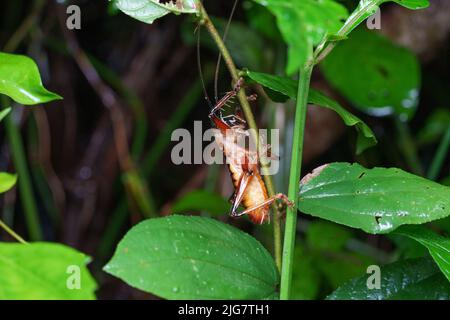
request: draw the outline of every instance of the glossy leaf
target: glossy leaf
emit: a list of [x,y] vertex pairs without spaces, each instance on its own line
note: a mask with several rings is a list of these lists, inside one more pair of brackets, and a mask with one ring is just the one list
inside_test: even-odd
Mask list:
[[387,233],[404,224],[420,224],[445,217],[450,215],[450,188],[396,168],[379,168],[367,169],[358,164],[342,163],[331,163],[318,168],[303,178],[301,182],[298,204],[299,210],[305,213],[348,226],[361,229],[369,233]]
[[332,293],[327,299],[332,300],[401,300],[405,299],[426,300],[432,300],[441,299],[446,300],[450,299],[450,284],[440,272],[432,260],[423,258],[419,259],[402,260],[385,266],[381,268],[381,272],[380,289],[368,289],[367,282],[370,274],[363,275],[348,282]]
[[[312,104],[334,110],[342,119],[347,126],[354,126],[358,132],[356,147],[356,153],[359,154],[377,143],[376,137],[370,128],[360,119],[345,109],[338,103],[317,90],[311,88],[309,91],[308,102]],[[270,97],[275,101],[282,102],[286,101],[287,98],[296,99],[297,91],[297,82],[291,79],[252,71],[247,71],[247,77],[263,86]]]
[[172,214],[178,214],[194,210],[197,211],[205,211],[211,214],[218,215],[227,214],[230,210],[231,204],[218,194],[204,190],[195,190],[187,194],[182,197],[175,202],[171,210]]
[[371,115],[378,116],[384,116],[394,114],[405,120],[410,119],[414,114],[418,104],[420,81],[420,65],[415,55],[407,49],[396,45],[386,38],[374,32],[370,32],[363,29],[358,29],[350,35],[349,40],[340,42],[321,64],[323,74],[330,83],[357,108]]
[[6,108],[0,111],[0,122],[8,115],[11,110],[11,108]]
[[[96,288],[96,284],[85,265],[90,261],[89,257],[69,247],[60,244],[50,243],[34,243],[28,244],[6,243],[0,243],[0,300],[11,299],[38,300],[57,299],[55,300],[77,299],[95,299],[94,292]],[[76,282],[79,275],[79,283]]]
[[304,64],[308,57],[308,53],[314,45],[319,44],[326,34],[334,34],[341,28],[343,24],[342,20],[348,17],[348,13],[345,7],[338,3],[332,0],[292,0],[288,1],[270,0],[253,0],[256,2],[268,8],[276,17],[278,27],[288,47],[288,60],[286,70],[286,74],[293,74]]
[[197,0],[181,0],[174,2],[162,2],[158,0],[116,0],[115,3],[116,7],[124,13],[140,21],[151,24],[157,19],[162,17],[170,13],[179,14],[185,13],[189,14],[198,13],[198,7]]
[[17,180],[17,175],[3,172],[0,172],[0,193],[6,192],[14,186]]
[[430,254],[433,258],[443,273],[447,278],[450,282],[450,239],[441,236],[426,228],[419,226],[405,226],[396,230],[395,233],[409,237],[415,240],[427,248]]
[[5,94],[20,104],[29,105],[44,103],[55,100],[62,99],[60,96],[45,89],[42,84],[38,68],[34,61],[30,58],[22,55],[10,54],[0,52],[0,94]]
[[167,299],[263,299],[275,297],[278,280],[277,268],[272,258],[265,248],[251,236],[235,228],[212,219],[199,217],[175,216],[147,220],[132,228],[120,242],[112,259],[105,267],[105,271],[123,280],[132,286]]

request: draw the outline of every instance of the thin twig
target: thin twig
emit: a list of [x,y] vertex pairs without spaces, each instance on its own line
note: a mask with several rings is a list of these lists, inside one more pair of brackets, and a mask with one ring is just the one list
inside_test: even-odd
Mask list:
[[27,242],[20,236],[10,228],[0,219],[0,227],[2,228],[10,235],[19,242],[23,244],[27,244]]
[[[235,84],[239,79],[239,73],[229,52],[212,22],[202,4],[200,4],[200,11],[201,23],[206,27],[221,53],[234,82]],[[272,205],[274,216],[273,222],[274,226],[274,252],[276,265],[280,271],[281,269],[281,250],[282,246],[281,241],[281,215],[276,204]],[[242,87],[238,94],[238,99],[242,107],[247,122],[251,130],[254,134],[253,138],[255,139],[257,148],[259,148],[259,143],[258,128],[244,89]],[[271,196],[275,194],[273,183],[267,166],[262,165],[262,172],[269,196]]]

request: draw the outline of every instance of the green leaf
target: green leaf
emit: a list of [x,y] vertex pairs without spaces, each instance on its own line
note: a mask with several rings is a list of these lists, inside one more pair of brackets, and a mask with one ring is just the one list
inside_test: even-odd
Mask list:
[[312,173],[305,176],[301,181],[298,205],[299,210],[305,213],[348,226],[361,229],[369,233],[387,233],[404,224],[420,224],[445,217],[450,215],[450,188],[396,168],[379,168],[367,169],[358,164],[342,163],[331,163],[315,169]]
[[323,250],[338,251],[344,247],[346,243],[352,236],[351,232],[343,227],[339,225],[325,221],[318,220],[310,223],[306,232],[306,242],[311,249],[316,250]]
[[0,94],[5,94],[20,104],[29,105],[44,103],[55,100],[62,99],[60,96],[45,89],[42,84],[38,68],[34,61],[30,58],[22,55],[9,54],[0,52]]
[[[356,147],[356,153],[359,154],[377,143],[376,137],[370,128],[360,119],[345,109],[338,103],[317,90],[311,89],[309,91],[308,102],[313,104],[333,110],[341,117],[346,125],[355,127],[358,133]],[[296,99],[297,91],[297,82],[291,79],[252,71],[247,71],[246,75],[252,80],[263,86],[270,97],[275,101],[280,102],[284,102],[287,98]]]
[[132,228],[120,242],[112,259],[105,267],[105,271],[123,280],[132,286],[167,299],[259,299],[274,298],[279,280],[276,266],[271,256],[259,242],[244,232],[210,218],[179,216],[174,216],[147,220]]
[[0,122],[8,115],[11,110],[11,108],[9,107],[7,108],[6,108],[0,111]]
[[[94,292],[96,288],[96,284],[85,265],[90,261],[89,257],[69,247],[60,244],[42,243],[21,244],[13,243],[0,243],[0,300],[13,299],[36,300],[53,299],[57,300],[74,299],[95,299]],[[76,278],[79,274],[79,289],[76,288]]]
[[292,0],[288,1],[270,0],[253,0],[256,2],[268,8],[276,17],[278,27],[288,47],[288,61],[286,69],[286,73],[290,75],[296,72],[306,61],[308,57],[308,52],[311,51],[313,46],[319,44],[322,39],[328,34],[334,34],[341,28],[343,24],[342,20],[348,17],[348,13],[345,7],[338,3],[332,0]]
[[326,298],[329,300],[401,300],[405,299],[418,300],[434,300],[441,299],[446,300],[450,299],[450,284],[440,272],[431,259],[412,259],[401,261],[381,267],[380,289],[368,289],[367,283],[369,274],[356,278],[348,282],[339,288]]
[[420,81],[420,65],[415,55],[407,49],[396,45],[386,38],[374,32],[370,32],[363,29],[358,29],[350,35],[349,40],[340,42],[321,64],[321,70],[328,81],[357,108],[371,115],[378,116],[384,116],[394,114],[405,120],[410,119],[414,114],[418,104]]
[[395,233],[401,235],[406,236],[415,240],[427,248],[430,254],[443,273],[447,278],[450,282],[450,239],[441,236],[437,234],[426,228],[419,226],[405,226],[396,230]]
[[247,70],[245,74],[250,80],[259,84],[264,87],[264,88],[271,99],[276,102],[284,102],[290,99],[296,100],[297,96],[297,89],[298,85],[297,81],[291,79],[286,77],[277,76],[275,75]]
[[429,0],[361,0],[356,8],[347,19],[344,24],[339,33],[341,35],[347,35],[364,20],[375,13],[379,8],[380,5],[386,2],[394,2],[405,7],[409,9],[420,9],[425,8],[429,6]]
[[116,0],[115,3],[117,8],[133,18],[143,22],[151,24],[157,19],[162,17],[170,13],[179,14],[185,13],[190,14],[199,13],[197,0],[179,0],[175,3],[171,1],[163,3],[158,0]]
[[185,212],[194,210],[197,211],[205,211],[211,214],[216,215],[227,214],[230,210],[231,204],[218,194],[204,190],[194,190],[177,200],[172,207],[171,213],[175,214],[179,214]]
[[0,172],[0,193],[6,192],[14,186],[17,180],[17,175],[3,172]]
[[[402,6],[413,10],[427,8],[429,5],[429,1],[427,0],[392,0],[394,2]],[[391,1],[389,0],[383,0],[380,2],[382,3]]]
[[248,25],[253,29],[263,35],[269,39],[276,41],[281,41],[281,35],[277,27],[275,18],[267,8],[249,1],[243,3],[243,4],[248,22]]

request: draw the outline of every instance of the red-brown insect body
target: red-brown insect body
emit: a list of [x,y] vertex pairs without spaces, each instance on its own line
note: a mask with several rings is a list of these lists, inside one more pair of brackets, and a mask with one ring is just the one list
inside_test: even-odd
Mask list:
[[[268,199],[268,196],[265,184],[259,172],[259,169],[255,168],[253,172],[253,179],[250,181],[246,191],[243,197],[242,203],[246,209],[254,207]],[[248,213],[249,218],[253,223],[257,224],[261,224],[269,220],[269,215],[270,205],[267,205],[260,208],[254,210]],[[242,172],[238,166],[234,166],[230,164],[229,167],[230,172],[235,188],[237,188],[239,182],[240,172]]]
[[[246,129],[246,123],[242,116],[238,113],[226,116],[222,116],[223,107],[228,105],[231,99],[235,98],[243,84],[243,77],[236,82],[234,89],[226,93],[216,104],[208,115],[218,129],[215,134],[215,139],[221,148],[226,158],[229,169],[235,190],[232,200],[231,216],[235,217],[247,214],[252,222],[261,224],[269,220],[269,216],[270,204],[278,199],[283,200],[288,206],[293,206],[293,203],[288,199],[286,195],[280,193],[270,196],[269,198],[266,187],[259,170],[259,159],[257,150],[253,150],[246,147],[246,138],[250,138],[249,133]],[[237,211],[240,204],[244,204],[245,210],[238,212]],[[252,101],[256,99],[256,95],[247,96],[247,99]]]
[[[214,138],[221,148],[227,160],[230,173],[235,189],[238,190],[241,186],[241,181],[242,177],[250,173],[251,177],[243,193],[242,200],[242,204],[246,209],[255,207],[269,199],[265,184],[261,176],[259,169],[257,152],[248,150],[236,143],[246,135],[245,126],[242,122],[234,126],[230,126],[221,119],[215,115],[210,115],[218,130]],[[250,219],[253,223],[261,224],[269,220],[269,216],[270,204],[251,210],[248,214]]]

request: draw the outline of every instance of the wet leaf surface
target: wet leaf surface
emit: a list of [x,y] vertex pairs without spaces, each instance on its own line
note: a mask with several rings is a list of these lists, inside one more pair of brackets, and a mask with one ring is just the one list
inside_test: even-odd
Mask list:
[[320,1],[314,0],[292,0],[288,1],[270,0],[253,0],[256,2],[268,8],[276,17],[278,27],[285,41],[288,45],[288,60],[286,68],[286,74],[294,74],[306,61],[308,52],[313,46],[318,44],[327,33],[330,34],[336,33],[343,25],[343,19],[347,18],[348,14],[346,8],[337,2],[330,0],[324,0]]
[[221,222],[209,218],[176,216],[146,220],[131,229],[120,242],[112,259],[105,267],[105,271],[123,280],[132,286],[167,299],[263,299],[275,297],[278,280],[278,273],[274,262],[269,253],[257,240],[245,233]]
[[96,288],[96,284],[86,266],[90,259],[89,257],[69,247],[60,244],[50,243],[33,243],[29,244],[7,243],[0,243],[0,299],[5,300],[14,299],[27,300],[38,300],[95,299],[94,292]]
[[151,24],[157,19],[162,17],[170,13],[179,14],[184,13],[188,13],[190,14],[198,12],[198,8],[195,0],[185,0],[177,1],[177,3],[169,2],[162,2],[158,0],[116,0],[115,4],[119,10],[137,20]]
[[441,236],[426,228],[419,226],[403,226],[394,232],[401,235],[406,236],[415,240],[427,248],[430,254],[446,277],[450,282],[450,239]]
[[442,274],[431,259],[416,259],[404,260],[381,267],[380,274],[380,289],[369,289],[367,285],[368,278],[372,274],[367,274],[352,280],[340,287],[326,298],[329,300],[405,300],[409,299],[414,300],[432,300],[441,299],[446,300],[450,299],[450,284]]
[[25,56],[21,55],[9,54],[0,52],[0,94],[5,94],[20,104],[29,105],[44,103],[55,100],[62,99],[60,96],[47,90],[42,84],[38,68],[33,60]]
[[450,215],[450,188],[396,168],[379,168],[367,169],[358,164],[342,163],[331,163],[320,168],[302,179],[298,203],[299,210],[305,213],[348,226],[361,229],[369,233],[387,233],[404,224],[420,224],[445,217]]

